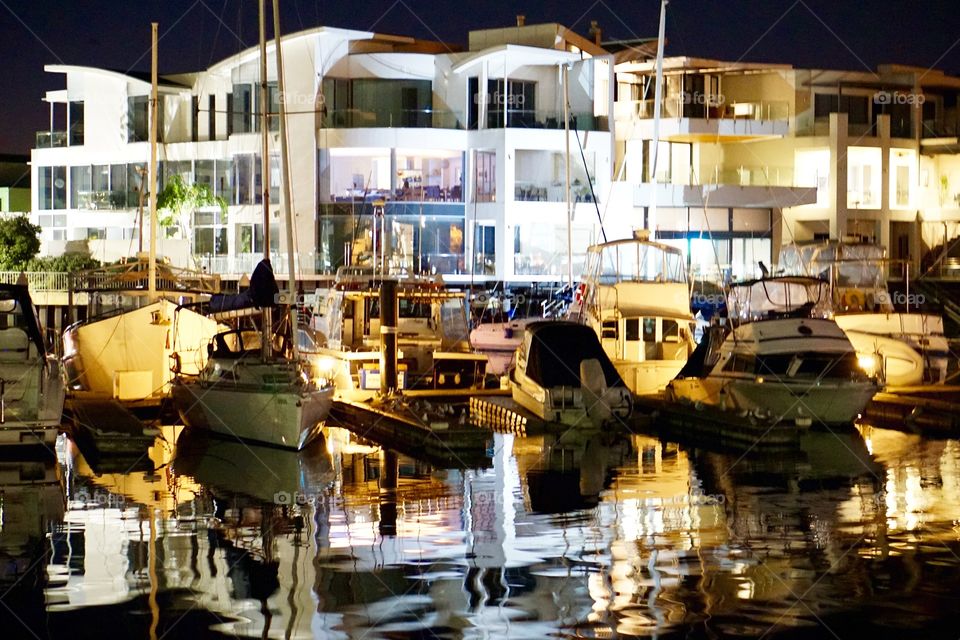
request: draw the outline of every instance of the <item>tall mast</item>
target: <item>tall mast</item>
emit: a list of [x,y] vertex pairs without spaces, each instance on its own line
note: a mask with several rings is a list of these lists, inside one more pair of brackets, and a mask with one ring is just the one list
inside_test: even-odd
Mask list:
[[562,65],[563,98],[563,106],[565,141],[565,189],[567,209],[566,222],[567,246],[567,275],[568,285],[572,292],[573,286],[572,241],[572,226],[573,208],[571,194],[571,186],[569,124],[570,117],[569,112],[569,93],[568,89],[569,71],[567,63]]
[[148,298],[151,303],[157,298],[156,281],[157,281],[156,264],[157,218],[157,143],[158,121],[158,23],[154,21],[151,25],[152,57],[149,142],[150,140],[150,153],[148,187],[149,191],[150,231],[150,239],[148,265]]
[[661,0],[661,6],[659,22],[658,40],[656,64],[654,117],[653,132],[651,174],[650,178],[652,186],[651,193],[651,200],[648,218],[648,227],[654,235],[652,237],[656,238],[657,218],[657,194],[656,177],[659,142],[659,129],[661,113],[665,27],[665,17],[668,0]]
[[[270,258],[270,166],[268,138],[269,134],[267,76],[266,35],[265,0],[259,0],[259,17],[260,89],[259,93],[260,113],[260,127],[262,144],[261,153],[261,186],[262,190],[264,258],[269,264]],[[261,352],[264,359],[272,358],[272,309],[268,306],[263,309],[262,326]]]
[[297,356],[296,279],[293,225],[292,197],[287,136],[286,131],[285,86],[282,53],[279,5],[279,0],[273,0],[274,37],[275,45],[275,57],[279,97],[279,128],[281,148],[282,188],[282,208],[284,213],[285,231],[285,237],[287,248],[288,272],[288,292],[293,297],[289,308],[289,320],[292,333],[292,346],[293,358]]

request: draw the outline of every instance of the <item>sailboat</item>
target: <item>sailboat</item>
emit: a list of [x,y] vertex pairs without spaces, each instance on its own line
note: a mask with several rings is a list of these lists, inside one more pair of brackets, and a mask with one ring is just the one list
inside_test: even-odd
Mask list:
[[[250,301],[260,310],[259,328],[238,327],[216,334],[208,347],[209,359],[198,377],[181,375],[173,390],[174,403],[186,426],[241,440],[300,450],[320,434],[320,423],[326,418],[332,403],[334,387],[323,378],[313,379],[311,365],[298,354],[297,325],[289,306],[278,307],[279,292],[274,280],[269,251],[269,237],[264,240],[264,256],[250,280],[257,288]],[[283,204],[289,260],[289,291],[295,290],[289,162],[286,146],[285,105],[281,98],[279,114],[283,179]],[[278,84],[281,97],[283,90],[282,48],[280,38],[278,12],[274,5],[274,28]],[[261,126],[263,175],[269,175],[268,135],[269,125],[267,111],[263,108]],[[260,1],[260,70],[262,79],[266,77],[266,45],[264,3]],[[264,232],[270,234],[269,187],[264,180],[263,204]],[[282,329],[274,331],[273,312],[276,307],[282,309],[285,317],[279,324]],[[262,104],[267,104],[266,87],[264,82],[261,89]]]
[[184,302],[200,300],[219,291],[219,277],[175,267],[158,260],[156,253],[157,237],[157,26],[153,24],[153,51],[149,171],[148,184],[151,223],[149,253],[139,252],[134,259],[71,274],[69,291],[71,311],[76,297],[85,296],[89,300],[86,319],[68,325],[63,334],[63,363],[66,373],[68,395],[80,399],[112,399],[129,406],[156,407],[168,396],[173,378],[169,363],[176,343],[179,357],[200,369],[206,360],[205,346],[219,327],[216,321],[194,312],[177,313],[177,323],[173,322],[176,308]]

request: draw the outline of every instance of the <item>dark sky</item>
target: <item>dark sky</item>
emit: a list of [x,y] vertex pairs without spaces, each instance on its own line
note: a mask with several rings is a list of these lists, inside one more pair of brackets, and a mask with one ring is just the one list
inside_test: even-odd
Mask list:
[[[0,153],[27,153],[36,131],[47,127],[48,111],[41,99],[46,90],[63,88],[63,75],[43,73],[44,64],[61,63],[149,71],[149,22],[160,22],[160,73],[199,70],[256,42],[256,2],[252,0],[0,0],[0,58],[4,63],[0,78]],[[888,61],[960,72],[960,4],[954,1],[879,0],[870,3],[847,0],[671,0],[667,16],[667,54],[786,63],[820,68],[864,69]],[[513,25],[518,12],[527,15],[527,23],[561,22],[586,35],[591,20],[598,20],[606,39],[656,36],[659,0],[556,2],[542,0],[449,2],[435,0],[355,1],[281,0],[283,28],[288,33],[321,24],[430,38],[466,44],[468,29]]]

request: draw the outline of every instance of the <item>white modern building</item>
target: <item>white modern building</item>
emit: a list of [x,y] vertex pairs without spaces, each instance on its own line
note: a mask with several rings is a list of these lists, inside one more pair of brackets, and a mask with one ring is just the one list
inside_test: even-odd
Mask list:
[[625,164],[625,180],[634,184],[633,203],[661,238],[679,245],[689,254],[692,268],[708,273],[718,263],[733,276],[753,276],[759,259],[771,265],[782,242],[857,236],[877,241],[888,247],[891,257],[927,267],[945,243],[960,236],[960,148],[957,144],[960,80],[938,71],[883,64],[874,72],[796,69],[791,66],[672,57],[664,61],[664,86],[656,167],[652,156],[655,63],[649,60],[617,65],[616,134],[618,164]]
[[[609,192],[613,152],[613,58],[593,42],[556,24],[522,25],[471,32],[467,51],[406,37],[322,27],[282,37],[284,72],[296,252],[302,274],[330,274],[347,261],[357,264],[380,262],[412,271],[443,274],[450,281],[557,282],[567,273],[567,167],[569,158],[573,223],[574,270],[579,271],[587,245],[598,237],[598,202]],[[139,245],[140,186],[149,155],[148,130],[149,79],[136,75],[89,67],[50,65],[47,72],[64,76],[65,88],[48,92],[50,128],[39,133],[32,153],[33,219],[43,227],[44,253],[58,255],[72,242],[86,242],[95,258],[108,261],[135,254]],[[263,251],[259,49],[251,48],[197,73],[162,76],[160,83],[159,133],[160,189],[174,174],[208,186],[228,204],[225,215],[218,207],[183,212],[179,219],[157,216],[165,224],[158,250],[176,263],[232,276],[249,272]],[[280,178],[278,118],[270,117],[270,169],[271,246],[280,259],[290,250],[280,229]],[[274,42],[268,43],[268,114],[276,114],[281,97],[277,88]],[[569,96],[570,143],[564,132],[564,95]],[[286,260],[276,259],[275,268],[283,273]]]

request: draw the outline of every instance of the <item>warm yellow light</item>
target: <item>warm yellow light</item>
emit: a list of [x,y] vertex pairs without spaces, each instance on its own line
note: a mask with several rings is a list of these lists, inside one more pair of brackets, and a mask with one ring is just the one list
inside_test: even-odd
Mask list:
[[857,359],[859,367],[866,373],[869,375],[873,375],[876,373],[877,361],[876,357],[872,354],[860,354]]

